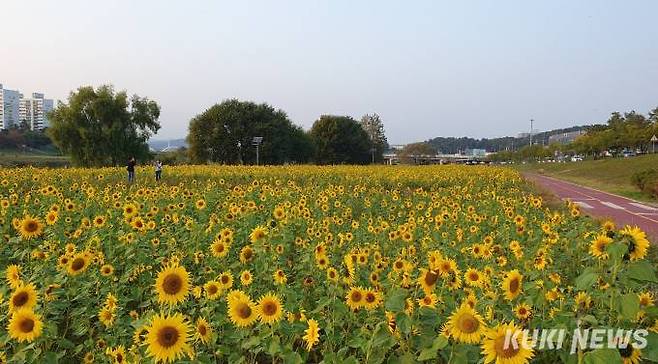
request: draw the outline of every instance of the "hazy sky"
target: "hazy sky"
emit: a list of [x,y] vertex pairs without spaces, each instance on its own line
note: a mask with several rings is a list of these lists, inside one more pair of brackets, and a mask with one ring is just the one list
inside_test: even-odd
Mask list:
[[555,1],[364,1],[352,0],[248,1],[110,1],[24,1],[2,0],[0,11],[0,84],[29,93],[37,90],[64,101],[70,91],[82,85],[114,84],[116,88],[156,100],[162,107],[160,139],[185,137],[189,119],[217,102],[230,98],[266,102],[287,112],[293,122],[308,129],[321,113],[359,116],[376,111],[383,118],[390,143],[404,143],[439,136],[495,137],[528,131],[531,116],[541,130],[607,120],[610,111],[634,109],[644,113],[658,105],[658,1]]

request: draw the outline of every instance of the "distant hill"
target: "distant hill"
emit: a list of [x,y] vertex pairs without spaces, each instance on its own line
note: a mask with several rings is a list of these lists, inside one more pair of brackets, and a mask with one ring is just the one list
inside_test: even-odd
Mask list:
[[167,148],[172,149],[177,149],[182,147],[187,148],[188,146],[185,139],[172,139],[168,140],[148,140],[149,147],[153,150],[158,151],[162,151]]
[[[529,136],[517,137],[509,137],[475,139],[468,137],[436,137],[425,141],[442,153],[452,154],[464,151],[468,149],[484,149],[489,152],[495,152],[505,150],[516,150],[529,143]],[[558,129],[533,134],[533,142],[535,143],[548,145],[548,138],[552,135],[575,131],[584,130],[591,126],[575,126],[570,128]]]

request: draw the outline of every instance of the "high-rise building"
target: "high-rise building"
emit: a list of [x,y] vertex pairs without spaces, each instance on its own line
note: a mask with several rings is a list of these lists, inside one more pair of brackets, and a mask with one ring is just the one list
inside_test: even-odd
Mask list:
[[49,126],[47,114],[53,109],[54,104],[53,100],[44,98],[44,94],[40,93],[33,93],[31,98],[27,98],[21,97],[19,111],[19,118],[21,122],[25,122],[31,130],[40,130]]
[[0,129],[7,129],[15,125],[20,125],[20,101],[21,95],[18,91],[6,89],[0,83]]

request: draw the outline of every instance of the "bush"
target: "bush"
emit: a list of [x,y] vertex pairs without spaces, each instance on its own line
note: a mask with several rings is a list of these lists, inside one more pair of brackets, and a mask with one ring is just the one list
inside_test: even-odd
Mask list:
[[631,177],[631,182],[642,191],[658,197],[658,170],[652,168],[634,173]]

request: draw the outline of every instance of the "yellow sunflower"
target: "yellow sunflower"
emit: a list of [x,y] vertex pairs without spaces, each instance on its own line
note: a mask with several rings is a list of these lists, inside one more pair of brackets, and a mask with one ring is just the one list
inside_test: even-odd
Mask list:
[[[489,330],[485,333],[485,337],[481,346],[485,363],[508,364],[527,364],[534,355],[532,348],[531,342],[527,341],[523,342],[525,336],[521,334],[513,335],[521,329],[515,326],[513,322],[499,325],[494,328]],[[516,339],[516,344],[511,341]]]
[[607,259],[608,255],[606,251],[606,248],[613,240],[604,234],[599,234],[591,243],[589,250],[590,254],[595,257],[599,259]]
[[205,318],[198,318],[196,322],[196,333],[195,335],[202,343],[207,344],[212,334],[212,329],[211,327]]
[[33,309],[37,302],[38,296],[35,285],[31,283],[26,284],[19,284],[11,295],[9,299],[9,311],[12,312],[16,311],[20,309]]
[[620,235],[629,237],[630,239],[628,250],[628,254],[631,261],[637,260],[644,259],[647,254],[648,249],[650,244],[646,237],[646,235],[640,228],[636,227],[627,226],[622,230],[620,231]]
[[356,310],[362,307],[364,307],[365,303],[364,294],[363,289],[359,287],[351,287],[348,292],[346,296],[346,303],[352,310]]
[[521,320],[525,320],[529,318],[531,316],[532,312],[531,308],[528,304],[522,303],[517,305],[514,309],[514,313],[517,318]]
[[418,279],[418,283],[421,287],[426,295],[431,293],[434,289],[437,281],[439,277],[438,273],[432,270],[421,268],[420,270],[420,274]]
[[211,300],[214,300],[220,297],[222,293],[222,289],[219,283],[213,280],[212,281],[208,281],[204,286],[204,290],[206,294],[206,297]]
[[108,307],[104,307],[99,311],[98,316],[99,320],[105,327],[109,327],[113,326],[116,316],[113,309],[112,309]]
[[523,277],[518,270],[512,270],[507,273],[502,283],[502,286],[504,293],[506,299],[511,301],[515,298],[521,293]]
[[465,303],[463,303],[458,310],[452,313],[448,320],[447,325],[448,333],[458,341],[470,344],[479,343],[485,329],[482,317],[469,305]]
[[10,287],[14,289],[18,287],[21,283],[20,274],[21,269],[20,266],[16,265],[11,265],[7,267],[6,272],[6,280]]
[[210,249],[212,255],[218,258],[222,258],[224,257],[229,253],[230,245],[222,240],[218,239],[211,244]]
[[269,293],[260,298],[258,302],[258,314],[260,321],[264,323],[271,324],[279,321],[283,314],[283,309],[281,301],[275,294]]
[[249,270],[244,270],[246,271],[241,272],[240,277],[241,284],[244,286],[246,286],[250,285],[253,281],[253,276]]
[[88,268],[90,261],[88,254],[85,252],[80,252],[74,256],[70,259],[68,264],[67,269],[68,274],[74,276],[78,275],[83,272]]
[[159,272],[154,286],[158,296],[158,302],[165,303],[173,305],[184,301],[189,292],[190,285],[188,272],[186,271],[184,267],[176,265],[167,265]]
[[363,289],[363,305],[367,310],[371,310],[375,309],[381,305],[383,299],[382,298],[381,292],[376,291],[371,288]]
[[39,315],[36,315],[31,309],[23,308],[12,313],[7,329],[10,337],[20,342],[31,342],[41,335],[43,325]]
[[261,241],[267,234],[267,230],[266,228],[261,226],[256,226],[252,231],[249,236],[252,243],[255,243]]
[[229,271],[225,271],[219,275],[218,280],[219,283],[221,288],[226,290],[229,289],[233,286],[233,276],[231,272]]
[[240,291],[233,290],[227,296],[228,310],[229,318],[233,324],[238,327],[246,327],[252,325],[258,318],[258,311],[256,306],[247,295]]
[[312,319],[309,319],[306,321],[308,326],[305,331],[305,335],[301,338],[306,342],[306,346],[307,352],[311,350],[313,346],[319,342],[319,326],[316,320]]
[[39,219],[31,217],[30,215],[26,215],[22,220],[20,220],[19,226],[19,230],[20,234],[23,239],[31,239],[40,236],[43,232],[43,226]]
[[171,316],[157,315],[152,319],[146,336],[147,350],[147,355],[155,360],[155,362],[172,362],[177,360],[185,354],[191,357],[193,352],[189,344],[190,336],[190,327],[181,314],[177,313]]

